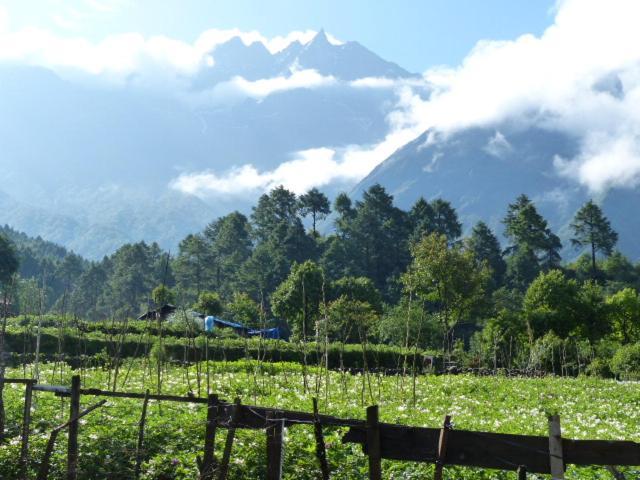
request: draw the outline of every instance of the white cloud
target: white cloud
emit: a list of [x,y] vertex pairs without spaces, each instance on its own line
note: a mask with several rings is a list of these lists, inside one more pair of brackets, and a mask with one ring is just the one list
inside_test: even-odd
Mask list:
[[[314,186],[324,186],[336,180],[349,179],[354,181],[354,172],[351,165],[337,161],[335,150],[324,148],[300,151],[295,158],[282,164],[272,171],[261,172],[252,165],[246,165],[231,170],[222,175],[218,175],[213,172],[202,172],[190,174],[183,174],[173,181],[171,187],[177,190],[204,198],[221,195],[253,195],[257,192],[267,191],[279,185],[283,185],[297,193],[302,193]],[[356,172],[356,180],[361,172]]]
[[0,35],[7,31],[9,26],[9,16],[7,11],[5,7],[0,6]]
[[201,92],[185,94],[185,99],[195,105],[207,104],[209,105],[231,103],[243,98],[250,97],[256,99],[261,99],[269,95],[283,91],[304,88],[311,89],[335,85],[339,82],[332,76],[324,76],[312,69],[293,71],[290,76],[281,76],[253,81],[246,80],[242,77],[235,77],[228,81],[220,82],[210,89]]
[[[237,36],[247,45],[260,41],[273,54],[294,42],[308,43],[317,32],[311,30],[291,32],[285,36],[267,38],[256,31],[244,32],[238,29],[210,29],[203,32],[192,44],[161,35],[148,37],[135,33],[113,34],[98,42],[91,42],[81,37],[61,36],[40,28],[27,28],[14,32],[6,30],[6,10],[0,8],[0,62],[5,61],[19,62],[46,67],[67,73],[71,70],[96,76],[104,76],[110,79],[123,81],[133,73],[143,77],[150,69],[155,73],[159,69],[167,71],[169,77],[195,74],[204,65],[215,66],[215,48]],[[52,19],[63,29],[72,30],[88,13],[68,8]],[[103,1],[87,0],[87,5],[100,12],[110,12],[122,5],[122,0]],[[340,43],[334,38],[332,43]]]
[[500,158],[506,154],[512,151],[512,147],[506,138],[500,131],[496,131],[494,136],[490,137],[484,149],[485,151],[491,155]]
[[[555,21],[540,37],[524,35],[512,41],[480,41],[457,68],[440,67],[427,71],[424,76],[433,92],[426,100],[415,94],[415,89],[407,88],[401,97],[398,111],[391,116],[392,124],[398,130],[422,131],[432,128],[446,134],[466,127],[497,124],[501,122],[535,123],[546,128],[559,129],[576,135],[584,140],[584,152],[575,159],[562,163],[561,174],[568,175],[595,191],[615,185],[631,186],[638,184],[640,168],[640,73],[640,29],[636,26],[640,14],[640,2],[633,0],[565,0],[558,3]],[[607,92],[603,85],[622,86],[624,92]],[[616,75],[621,82],[611,82]]]

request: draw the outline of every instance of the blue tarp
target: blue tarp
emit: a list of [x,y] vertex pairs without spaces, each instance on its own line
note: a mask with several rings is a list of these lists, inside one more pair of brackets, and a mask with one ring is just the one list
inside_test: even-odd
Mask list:
[[276,327],[274,328],[254,330],[251,330],[248,332],[249,336],[260,336],[264,338],[271,339],[280,339],[281,337],[280,328]]
[[249,329],[241,324],[224,320],[214,316],[206,316],[204,323],[204,327],[206,331],[212,331],[216,327],[228,327],[232,328],[236,330],[241,330],[245,331]]
[[251,329],[241,324],[221,319],[214,316],[207,316],[204,320],[204,327],[206,331],[211,332],[217,327],[228,327],[241,332],[249,336],[260,336],[269,339],[279,339],[283,338],[281,330],[279,327],[263,329]]

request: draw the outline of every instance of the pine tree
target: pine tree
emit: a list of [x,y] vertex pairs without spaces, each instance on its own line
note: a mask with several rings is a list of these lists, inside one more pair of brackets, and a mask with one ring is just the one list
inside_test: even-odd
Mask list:
[[500,244],[497,238],[490,229],[484,222],[480,221],[473,227],[471,235],[467,241],[467,246],[479,262],[485,262],[492,272],[492,290],[499,288],[503,283],[506,270],[506,263],[503,258]]
[[590,200],[577,212],[571,225],[574,235],[571,241],[574,246],[579,247],[590,246],[591,256],[592,278],[596,278],[596,254],[599,252],[606,256],[610,256],[618,239],[618,235],[612,228],[609,221],[604,215],[600,207]]
[[316,225],[317,221],[325,218],[331,211],[329,201],[325,194],[321,193],[317,188],[313,188],[305,194],[299,197],[299,201],[300,211],[303,217],[311,215],[312,219],[312,230],[314,238],[317,234]]
[[507,275],[511,284],[520,288],[526,287],[531,276],[536,277],[540,270],[547,271],[558,266],[561,258],[559,252],[562,247],[560,240],[548,227],[547,222],[538,212],[535,206],[529,198],[523,194],[518,197],[514,203],[509,205],[507,214],[503,222],[505,226],[505,236],[511,241],[505,252],[514,258],[508,259]]

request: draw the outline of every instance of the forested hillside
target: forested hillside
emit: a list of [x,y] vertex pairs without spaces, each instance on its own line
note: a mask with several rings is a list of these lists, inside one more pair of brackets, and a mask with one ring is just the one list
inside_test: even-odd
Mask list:
[[[286,326],[296,338],[315,338],[324,324],[331,339],[344,342],[371,341],[439,350],[474,364],[526,365],[534,354],[544,357],[547,348],[568,348],[578,365],[640,340],[640,268],[614,249],[619,237],[598,205],[588,201],[573,217],[571,248],[588,251],[574,263],[563,263],[560,253],[563,245],[529,198],[522,194],[505,207],[502,232],[494,232],[480,221],[466,238],[455,210],[446,200],[419,200],[407,211],[398,208],[383,187],[375,184],[356,202],[341,193],[332,206],[324,194],[314,189],[299,197],[281,186],[261,196],[249,217],[237,212],[216,219],[201,232],[184,237],[177,252],[165,252],[155,243],[126,244],[101,261],[91,262],[43,240],[33,239],[5,227],[2,232],[16,247],[20,265],[17,275],[3,285],[15,312],[30,315],[51,312],[65,317],[91,320],[131,318],[157,304],[169,302],[203,311],[213,302],[221,316],[255,326],[261,317]],[[317,222],[332,214],[336,231],[324,236],[317,231]],[[502,249],[499,238],[503,236],[507,249]]]

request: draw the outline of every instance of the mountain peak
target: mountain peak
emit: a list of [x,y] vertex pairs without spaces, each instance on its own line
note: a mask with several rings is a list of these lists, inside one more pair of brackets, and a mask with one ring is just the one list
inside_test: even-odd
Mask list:
[[321,45],[331,45],[331,44],[325,31],[324,28],[321,28],[309,43],[308,46],[312,45],[316,46]]

